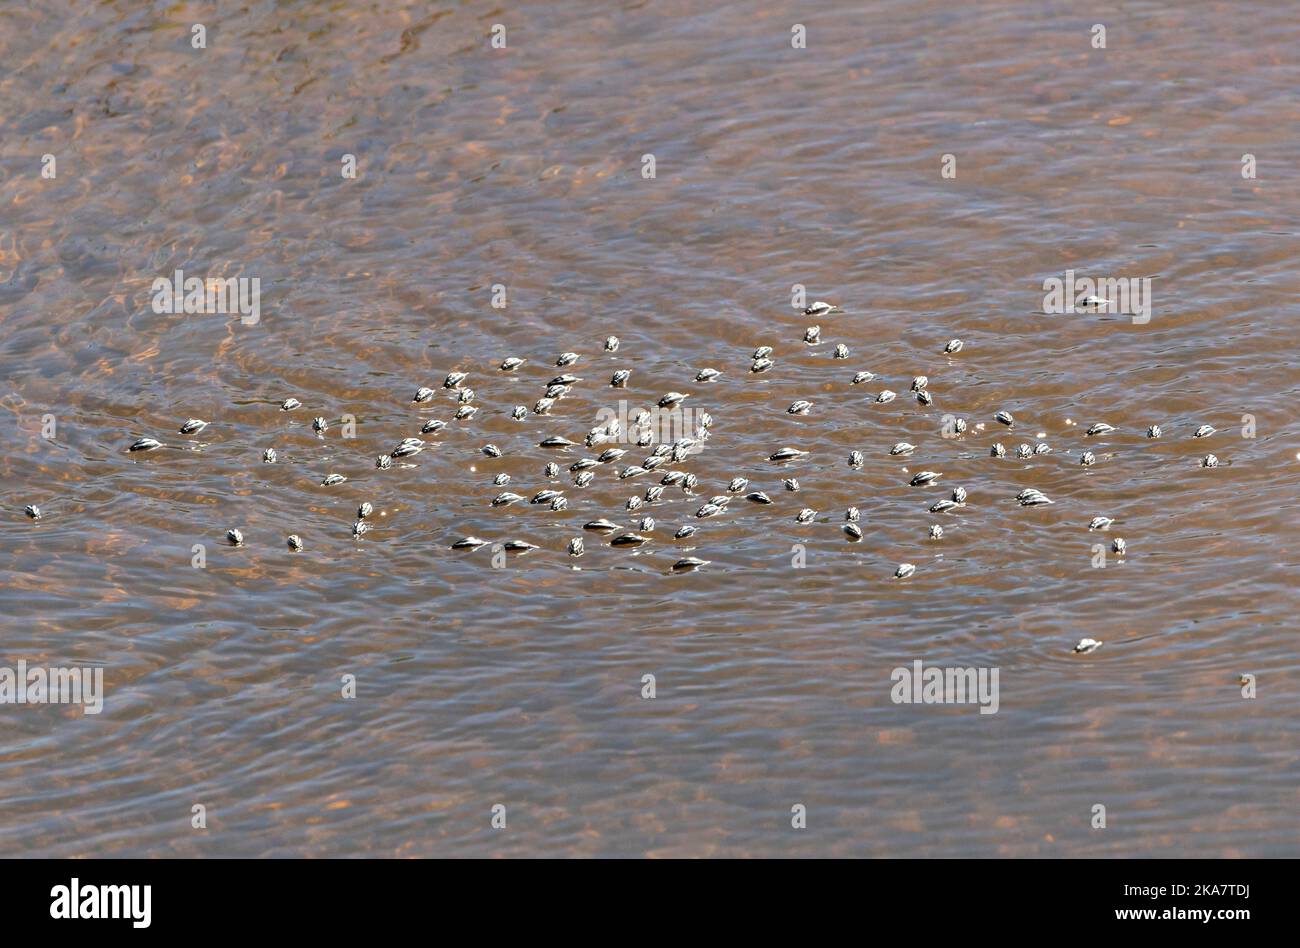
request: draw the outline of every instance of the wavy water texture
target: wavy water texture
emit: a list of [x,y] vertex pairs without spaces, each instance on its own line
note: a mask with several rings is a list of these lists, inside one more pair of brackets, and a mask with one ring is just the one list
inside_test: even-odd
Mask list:
[[[251,3],[219,13],[171,4],[51,2],[0,6],[0,662],[103,667],[106,708],[0,705],[0,855],[1297,856],[1297,656],[1298,292],[1300,19],[1287,3],[1110,4],[1084,14],[1061,2],[680,3]],[[580,441],[605,409],[648,407],[668,390],[715,418],[704,451],[682,464],[700,483],[630,515],[623,504],[659,478],[616,479],[614,469],[650,453],[636,446],[583,490],[542,475],[590,452],[539,450],[549,434]],[[1000,711],[892,703],[891,670],[914,662],[1000,669]],[[151,284],[174,272],[261,280],[261,320],[154,313]],[[1153,278],[1153,317],[1043,313],[1043,280],[1078,275]],[[659,521],[650,544],[631,552],[588,532],[582,559],[564,553],[585,522],[605,515],[630,526],[645,512]],[[697,522],[693,511],[738,475],[775,500]],[[539,397],[567,349],[582,380],[547,416],[508,414]],[[413,406],[412,392],[465,370],[478,416],[454,422],[452,393]],[[383,472],[372,461],[432,417],[450,421],[424,452]],[[519,494],[560,486],[570,507],[488,506],[503,471]],[[539,545],[496,570],[491,549],[450,551],[464,534]],[[790,306],[794,283],[845,310],[813,321]],[[1054,449],[1029,461],[989,458],[992,442],[1037,442]],[[359,501],[375,504],[374,529],[356,541],[349,530]],[[839,526],[849,505],[862,509],[863,542],[849,544]],[[1093,544],[1118,536],[1129,552],[1093,568]],[[926,512],[958,485],[970,498],[955,514]],[[1013,498],[1025,486],[1046,491],[1054,505],[1022,509]],[[931,407],[907,393],[915,374],[930,376]],[[774,347],[771,371],[748,372],[756,346]],[[766,459],[784,444],[810,453],[787,466]],[[143,435],[186,450],[124,451]],[[712,562],[694,574],[668,570],[688,553]],[[941,437],[945,415],[969,420],[962,438]],[[924,468],[944,473],[934,487],[906,486]],[[192,438],[175,431],[190,416],[212,423]],[[508,829],[489,828],[493,804],[507,804]],[[794,803],[808,806],[807,830],[789,828]],[[207,49],[191,48],[191,23],[206,24]],[[208,829],[190,829],[193,805],[208,807]],[[1092,23],[1107,25],[1107,49],[1091,48]],[[1071,650],[1084,635],[1106,643],[1087,656]],[[1085,528],[1102,513],[1117,520],[1108,535]],[[790,47],[794,23],[807,26],[808,49]],[[1242,698],[1240,674],[1256,675],[1258,697]],[[1090,827],[1095,803],[1108,807],[1108,829]],[[632,370],[626,390],[607,386],[615,368]],[[487,43],[496,22],[507,25],[506,49]],[[800,342],[815,321],[824,343]]]

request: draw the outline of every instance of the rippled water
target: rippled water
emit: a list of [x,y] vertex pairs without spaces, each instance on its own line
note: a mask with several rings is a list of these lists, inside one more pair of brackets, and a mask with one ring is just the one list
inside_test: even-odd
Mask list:
[[[1299,19],[1290,4],[1117,4],[1084,14],[1068,3],[601,4],[564,1],[517,5],[254,3],[206,21],[207,49],[191,48],[194,8],[126,3],[12,4],[0,8],[0,610],[0,664],[103,666],[106,708],[0,705],[0,853],[8,855],[1296,855],[1297,767],[1297,324]],[[586,490],[544,478],[544,436],[581,440],[603,409],[647,407],[670,389],[715,419],[704,452],[683,464],[701,483],[632,516],[622,505],[658,477],[621,481],[605,466]],[[1000,711],[892,703],[890,670],[914,662],[1000,669]],[[261,279],[261,320],[154,313],[151,285],[175,271]],[[1154,279],[1150,323],[1110,314],[1044,315],[1043,280],[1065,273]],[[455,408],[449,391],[417,407],[412,392],[465,370],[479,414],[450,426],[409,463],[377,471],[373,457]],[[657,519],[653,542],[632,553],[588,533],[585,557],[564,555],[588,519]],[[775,499],[768,508],[738,500],[686,542],[671,533],[738,474]],[[539,396],[565,349],[583,380],[547,417],[509,418]],[[563,487],[570,509],[488,506],[499,471],[520,494]],[[790,290],[843,305],[810,348]],[[461,535],[539,544],[496,570],[491,550],[450,551]],[[987,454],[1041,433],[1055,451],[1027,462]],[[935,516],[926,507],[959,484],[971,494],[960,513]],[[862,508],[864,541],[849,544],[839,526],[849,504]],[[1094,569],[1092,545],[1117,536],[1129,553]],[[360,542],[349,531],[360,500],[382,514]],[[906,391],[913,375],[928,374],[935,404],[924,409]],[[190,449],[125,453],[141,435]],[[1039,487],[1055,505],[1021,509],[1014,494]],[[786,467],[765,460],[784,444],[811,452]],[[773,370],[749,373],[752,349],[773,346]],[[696,574],[668,572],[688,552],[712,562]],[[970,420],[964,438],[939,436],[947,414]],[[175,433],[189,416],[212,422],[193,440]],[[906,486],[921,468],[945,474],[936,487]],[[1086,440],[1082,428],[1104,419],[1118,431]],[[1085,529],[1101,513],[1118,520],[1109,535]],[[994,431],[999,408],[1019,419],[1015,432]],[[607,387],[614,368],[633,371],[627,390]],[[1088,656],[1071,651],[1084,635],[1106,643]],[[911,459],[886,454],[899,439],[919,446]],[[1094,21],[1108,27],[1105,50],[1089,45]],[[510,354],[529,360],[516,374],[495,369]],[[793,805],[807,806],[807,830],[790,828]],[[796,397],[815,402],[808,417],[785,412]],[[1257,676],[1257,698],[1242,697],[1240,674]],[[506,49],[489,47],[493,23],[506,26]],[[791,48],[793,24],[807,26],[807,49]],[[490,828],[493,805],[506,805],[507,829]],[[195,804],[207,807],[208,829],[190,828]]]

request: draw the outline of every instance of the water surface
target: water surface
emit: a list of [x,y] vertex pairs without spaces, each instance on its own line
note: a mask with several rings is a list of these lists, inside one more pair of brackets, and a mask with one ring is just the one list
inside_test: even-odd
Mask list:
[[[0,705],[0,855],[801,856],[1296,856],[1298,629],[1297,225],[1300,220],[1298,17],[1286,3],[1105,4],[1085,14],[1066,2],[556,3],[250,3],[236,12],[140,3],[8,3],[0,18],[0,664],[102,665],[106,709]],[[693,496],[667,491],[652,543],[632,554],[590,536],[580,561],[563,552],[584,522],[604,515],[631,524],[623,502],[653,482],[601,472],[563,511],[488,507],[498,471],[526,496],[546,486],[544,436],[582,437],[604,409],[645,407],[672,389],[715,417]],[[913,662],[1000,669],[1000,711],[893,704],[890,670]],[[1042,314],[1043,280],[1065,273],[1154,278],[1153,318]],[[175,271],[261,279],[262,319],[153,313],[150,285]],[[479,411],[405,466],[376,471],[373,457],[455,408],[447,391],[423,409],[410,396],[455,369],[469,372]],[[739,502],[685,543],[671,533],[737,474],[776,499],[770,508]],[[545,418],[510,419],[514,404],[532,405],[566,349],[584,381]],[[807,348],[792,285],[846,309],[820,321],[825,344]],[[494,570],[491,553],[448,550],[465,533],[541,547]],[[987,454],[1041,434],[1054,453],[1025,462]],[[925,508],[958,484],[971,492],[966,509],[938,519]],[[1125,537],[1130,553],[1094,569],[1092,544]],[[359,543],[349,529],[361,499],[383,514]],[[848,544],[839,526],[846,506],[861,507],[865,540]],[[145,434],[197,450],[125,454]],[[924,409],[906,391],[913,375],[928,374],[936,403]],[[1013,495],[1032,485],[1056,504],[1020,509]],[[811,454],[784,468],[765,459],[787,443]],[[688,576],[667,569],[688,552],[713,562]],[[771,344],[775,368],[752,376],[749,354]],[[946,414],[970,420],[963,439],[939,436]],[[175,431],[189,416],[212,422],[192,442]],[[932,489],[905,486],[924,468],[945,473]],[[992,431],[999,408],[1021,419],[1015,432]],[[1085,529],[1101,513],[1118,519],[1109,536]],[[626,391],[606,386],[614,368],[633,370]],[[1102,440],[1081,435],[1096,420],[1119,429]],[[1084,635],[1106,643],[1086,657],[1071,651]],[[1242,698],[1240,674],[1256,674],[1258,698]],[[206,24],[207,49],[190,47],[192,23]],[[1092,23],[1107,25],[1107,49],[1091,48]],[[886,454],[900,439],[919,445],[911,459]],[[511,376],[495,369],[510,354],[529,361]],[[206,832],[189,826],[194,804],[208,808]],[[785,413],[796,397],[816,403],[808,417]],[[807,830],[790,828],[795,803],[808,807]],[[57,156],[57,178],[41,179],[41,155]],[[316,414],[336,422],[321,439],[308,426]],[[790,47],[795,23],[807,26],[808,49]],[[692,379],[704,365],[725,373],[707,386]],[[506,25],[506,49],[488,45],[494,23]]]

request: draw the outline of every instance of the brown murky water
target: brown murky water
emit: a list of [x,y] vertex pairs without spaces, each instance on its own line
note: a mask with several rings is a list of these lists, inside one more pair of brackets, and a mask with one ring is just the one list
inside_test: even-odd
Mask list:
[[[1069,2],[800,4],[428,4],[256,3],[228,13],[207,5],[11,4],[0,7],[0,626],[0,664],[102,665],[107,697],[99,716],[68,706],[0,705],[0,853],[7,855],[1296,855],[1299,794],[1297,420],[1300,20],[1291,4],[1113,4],[1082,14]],[[715,418],[704,452],[680,464],[701,482],[631,515],[622,506],[659,476],[622,481],[606,466],[585,490],[542,473],[590,452],[538,450],[548,434],[580,441],[603,409],[646,407],[672,389]],[[891,669],[917,661],[1000,669],[1000,711],[893,703]],[[151,285],[175,271],[261,279],[261,320],[154,313]],[[1153,277],[1153,317],[1043,314],[1043,280],[1070,270],[1098,277]],[[453,369],[468,371],[478,416],[450,423],[422,454],[381,472],[373,457],[455,408],[449,391],[422,407],[409,398]],[[645,512],[660,522],[645,548],[620,551],[590,532],[582,559],[565,556],[567,540],[600,515],[631,525]],[[545,417],[509,418],[514,404],[533,405],[566,349],[583,381]],[[694,509],[740,474],[776,500],[696,522]],[[540,546],[493,569],[493,551],[451,552],[463,534]],[[570,509],[487,506],[499,489],[532,493],[564,488]],[[1040,431],[1054,452],[1028,461],[987,456],[993,441],[1034,443]],[[810,321],[790,306],[794,283],[846,312]],[[971,495],[959,513],[931,515],[926,507],[959,484]],[[360,500],[383,514],[360,542],[349,531]],[[862,508],[864,541],[849,544],[839,526],[849,504]],[[1118,536],[1129,552],[1094,569],[1092,545]],[[762,343],[774,347],[774,368],[753,376],[749,356]],[[191,449],[126,454],[141,435]],[[784,444],[811,452],[785,468],[765,459]],[[1014,495],[1037,486],[1055,505],[1021,509]],[[906,389],[924,372],[935,404],[922,408]],[[667,570],[688,553],[713,561],[696,574]],[[970,420],[964,437],[941,437],[945,414]],[[921,468],[945,474],[932,488],[906,486]],[[193,439],[175,433],[189,416],[212,422]],[[993,430],[999,408],[1017,415],[1016,431]],[[626,390],[607,387],[614,368],[632,369]],[[1105,641],[1092,655],[1071,651],[1084,635]],[[207,49],[191,48],[191,24],[206,24]],[[1118,520],[1108,535],[1085,529],[1101,514]],[[529,359],[516,374],[495,369],[510,354]],[[1242,697],[1240,674],[1257,675],[1257,698]],[[489,47],[492,24],[506,25],[506,49]],[[900,439],[919,446],[910,459],[886,453]],[[1105,50],[1090,45],[1094,21],[1108,27]],[[207,831],[190,828],[195,804],[207,807]],[[790,828],[794,805],[807,806],[807,830]],[[807,49],[791,48],[793,24],[807,26]],[[1086,440],[1096,420],[1119,430]],[[814,321],[825,343],[801,344]]]

